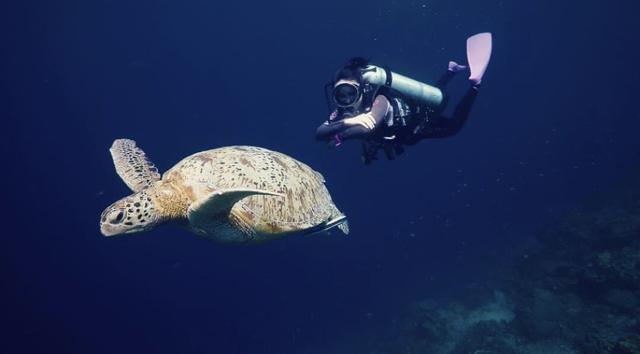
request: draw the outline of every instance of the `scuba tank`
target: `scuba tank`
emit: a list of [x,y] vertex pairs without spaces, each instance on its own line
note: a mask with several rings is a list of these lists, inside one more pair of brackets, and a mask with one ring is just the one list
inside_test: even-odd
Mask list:
[[393,72],[386,68],[382,68],[374,65],[367,65],[362,71],[362,78],[366,83],[382,87],[388,87],[412,99],[416,102],[429,106],[435,109],[439,108],[444,103],[444,96],[442,92],[439,88],[423,83]]
[[[362,87],[363,107],[369,108],[378,90],[382,88],[389,88],[423,106],[427,106],[437,111],[444,104],[445,98],[443,92],[438,88],[396,73],[388,69],[369,64],[367,64],[359,68],[362,81]],[[336,83],[332,81],[325,85],[325,97],[331,112],[336,108],[331,97],[333,86]]]
[[[390,103],[394,109],[394,126],[400,129],[404,129],[410,123],[406,120],[409,115],[415,114],[419,114],[424,110],[423,114],[429,111],[432,112],[441,109],[445,102],[445,98],[443,92],[438,88],[393,72],[387,68],[383,68],[373,65],[368,65],[361,70],[363,81],[368,85],[380,88],[388,88],[410,99],[417,105],[416,110],[411,109],[404,100],[397,97],[389,96]],[[363,150],[362,157],[365,164],[369,164],[376,159],[377,151],[382,148],[388,160],[393,160],[395,156],[404,153],[403,145],[397,141],[395,135],[391,137],[384,137],[379,141],[375,141],[363,142]],[[422,125],[418,123],[414,128],[414,130]]]

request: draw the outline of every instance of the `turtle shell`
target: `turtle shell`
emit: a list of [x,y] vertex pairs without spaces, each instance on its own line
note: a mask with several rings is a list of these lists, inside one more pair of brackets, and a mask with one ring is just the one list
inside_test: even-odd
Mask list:
[[171,184],[182,191],[190,201],[195,202],[224,191],[242,189],[259,190],[282,195],[252,195],[242,199],[233,205],[230,212],[214,229],[206,230],[198,230],[200,235],[228,242],[262,241],[280,237],[289,233],[311,229],[334,218],[343,216],[334,204],[325,184],[323,176],[305,164],[281,153],[258,147],[244,146],[230,146],[196,153],[182,160],[164,174],[162,180]]

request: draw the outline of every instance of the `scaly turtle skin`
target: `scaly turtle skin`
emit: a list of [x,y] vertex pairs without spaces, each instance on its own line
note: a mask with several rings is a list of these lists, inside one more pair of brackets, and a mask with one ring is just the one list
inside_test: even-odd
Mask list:
[[327,230],[337,226],[346,234],[349,230],[346,218],[337,208],[324,184],[324,177],[308,166],[284,154],[257,147],[245,146],[231,146],[200,152],[183,159],[161,177],[157,170],[133,140],[117,139],[110,149],[117,172],[124,181],[135,193],[118,201],[110,206],[102,213],[100,227],[103,235],[112,236],[148,230],[163,222],[176,221],[200,236],[226,243],[258,243],[275,239],[294,233],[313,233]]

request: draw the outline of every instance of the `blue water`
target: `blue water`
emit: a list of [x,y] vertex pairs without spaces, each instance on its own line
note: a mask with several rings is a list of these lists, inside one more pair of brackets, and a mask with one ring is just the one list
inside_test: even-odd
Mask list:
[[[498,273],[524,248],[540,225],[620,181],[640,160],[638,93],[637,15],[631,1],[412,1],[327,1],[310,3],[290,0],[253,2],[99,1],[25,1],[0,4],[2,121],[3,226],[1,236],[3,335],[0,352],[11,353],[362,353],[370,338],[386,333],[407,303],[424,298],[471,297],[488,289]],[[99,234],[98,217],[105,206],[130,193],[114,172],[108,149],[114,138],[134,138],[162,171],[193,152],[227,145],[244,144],[267,147],[298,158],[323,173],[336,203],[350,218],[352,234],[288,239],[257,247],[225,247],[197,237],[171,224],[147,233],[111,240]],[[468,125],[454,138],[421,142],[392,163],[383,159],[367,167],[359,162],[360,144],[349,142],[334,151],[313,140],[314,130],[328,115],[322,87],[345,59],[358,54],[419,80],[435,82],[450,59],[463,61],[466,36],[483,31],[494,33],[494,55]],[[464,93],[463,78],[451,85],[454,98]]]

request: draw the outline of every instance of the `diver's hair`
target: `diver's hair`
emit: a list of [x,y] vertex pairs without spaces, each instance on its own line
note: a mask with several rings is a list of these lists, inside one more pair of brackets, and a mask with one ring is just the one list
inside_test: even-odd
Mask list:
[[363,68],[369,65],[369,59],[362,57],[354,57],[349,59],[346,66],[351,67]]
[[357,81],[362,86],[362,80],[361,69],[365,67],[369,64],[369,60],[365,58],[361,57],[353,57],[347,61],[347,64],[336,72],[334,76],[334,82],[341,80],[352,80]]

